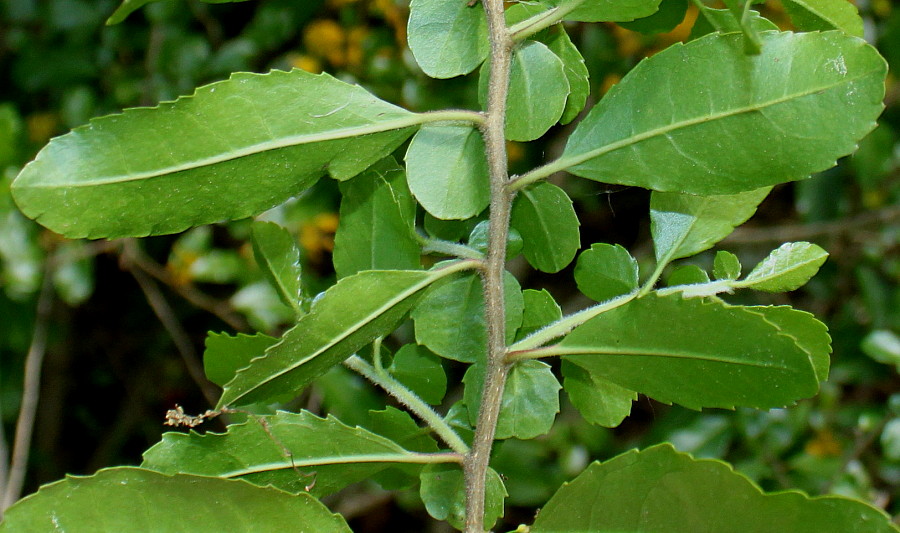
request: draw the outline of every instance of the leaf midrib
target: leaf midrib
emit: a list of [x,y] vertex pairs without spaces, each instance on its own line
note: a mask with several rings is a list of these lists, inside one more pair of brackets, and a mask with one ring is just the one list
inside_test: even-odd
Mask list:
[[[572,355],[601,356],[605,355],[614,356],[622,355],[627,356],[643,356],[704,361],[719,363],[723,364],[790,371],[794,371],[792,367],[778,364],[766,364],[759,362],[740,360],[723,359],[697,354],[685,354],[644,349],[614,349],[610,348],[596,349],[581,347],[555,346],[552,350],[552,355],[563,356]],[[546,352],[542,352],[542,356],[551,355],[551,349]]]
[[336,129],[323,132],[292,135],[258,143],[212,156],[154,170],[118,176],[99,177],[77,182],[63,181],[31,183],[26,186],[37,189],[93,187],[100,185],[109,185],[150,179],[215,165],[249,156],[299,145],[338,140],[401,129],[417,125],[427,121],[419,114],[410,114],[410,116],[367,125]]

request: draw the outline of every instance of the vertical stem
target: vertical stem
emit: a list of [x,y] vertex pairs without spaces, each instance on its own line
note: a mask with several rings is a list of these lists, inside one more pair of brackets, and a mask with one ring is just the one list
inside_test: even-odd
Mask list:
[[506,105],[510,73],[513,42],[506,27],[503,0],[482,0],[487,17],[491,47],[489,88],[485,123],[482,127],[489,169],[491,193],[488,252],[482,275],[485,297],[485,310],[488,338],[486,370],[481,403],[472,447],[464,462],[464,471],[466,486],[466,533],[484,533],[485,482],[503,391],[509,368],[506,362],[505,316],[503,282],[506,250],[512,195],[507,186],[509,181],[505,135]]

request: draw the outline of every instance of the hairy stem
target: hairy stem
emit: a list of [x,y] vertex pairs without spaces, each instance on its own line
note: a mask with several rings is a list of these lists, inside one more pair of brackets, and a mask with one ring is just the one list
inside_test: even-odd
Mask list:
[[513,41],[520,41],[545,29],[561,21],[566,15],[574,10],[582,4],[586,0],[571,0],[563,4],[549,9],[532,17],[514,25],[509,28],[509,32]]
[[485,123],[482,127],[489,169],[491,195],[487,259],[482,272],[488,340],[486,370],[481,403],[471,451],[466,457],[464,464],[466,492],[466,533],[484,533],[485,482],[503,391],[509,368],[506,362],[505,315],[503,281],[511,205],[514,193],[510,193],[505,134],[506,108],[513,42],[505,25],[504,0],[482,0],[487,17],[491,47],[489,85]]
[[457,454],[463,455],[469,453],[469,447],[453,429],[445,422],[443,418],[430,407],[417,395],[384,371],[380,371],[359,356],[352,356],[343,362],[346,367],[356,372],[383,389],[420,418]]

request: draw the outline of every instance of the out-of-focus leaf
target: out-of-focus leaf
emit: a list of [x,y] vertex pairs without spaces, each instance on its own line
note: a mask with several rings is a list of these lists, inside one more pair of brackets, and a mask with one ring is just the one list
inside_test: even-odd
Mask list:
[[[437,464],[427,466],[422,470],[421,477],[420,495],[429,514],[439,520],[445,520],[458,529],[463,530],[465,523],[465,484],[462,471],[458,466]],[[485,529],[491,529],[496,521],[504,514],[504,499],[507,494],[503,482],[497,472],[489,468],[487,472],[485,491],[484,525]]]
[[94,290],[95,283],[93,258],[90,253],[85,253],[86,242],[65,242],[59,247],[55,256],[57,263],[52,275],[54,287],[61,298],[71,306],[78,306],[90,297]]
[[488,55],[490,46],[488,39],[487,22],[483,7],[479,4],[441,0],[413,0],[410,4],[410,14],[407,29],[409,46],[418,64],[427,75],[436,78],[449,78],[469,73],[478,67]]
[[152,108],[130,109],[121,114],[95,119],[90,123],[52,141],[22,171],[12,185],[14,198],[24,213],[57,232],[70,237],[107,238],[175,233],[194,226],[255,215],[284,201],[312,185],[326,171],[338,179],[349,179],[390,153],[411,134],[420,117],[378,99],[360,87],[344,83],[328,75],[295,70],[290,72],[274,71],[266,75],[235,73],[230,79],[198,88],[194,95]]
[[[731,194],[800,179],[835,165],[836,159],[854,151],[857,142],[873,129],[883,106],[886,64],[877,51],[860,39],[836,32],[796,34],[773,32],[761,33],[762,51],[760,55],[745,55],[741,36],[715,34],[681,45],[674,45],[640,63],[595,106],[573,132],[560,159],[550,165],[599,182],[645,187],[652,190],[698,194]],[[770,148],[764,153],[757,149],[762,143]]]
[[748,288],[769,292],[785,292],[794,290],[802,286],[813,277],[827,258],[828,253],[817,245],[806,242],[795,242],[783,244],[762,261],[742,280],[733,283],[733,287]]
[[299,531],[311,533],[351,533],[344,520],[308,494],[291,494],[269,487],[259,487],[243,481],[186,475],[171,476],[138,468],[122,467],[103,470],[92,476],[68,478],[43,487],[35,494],[24,499],[6,511],[0,530],[5,533],[56,531],[157,531],[194,533],[278,531],[288,522]]
[[432,215],[440,219],[468,219],[480,213],[488,204],[490,200],[488,170],[481,133],[472,126],[425,126],[415,136],[410,144],[405,157],[410,189],[420,204]]
[[629,22],[622,22],[618,24],[627,29],[645,34],[652,34],[665,33],[671,31],[683,21],[687,12],[689,0],[663,0],[660,4],[657,12],[647,17],[642,18]]
[[254,255],[258,264],[277,292],[282,301],[294,310],[298,317],[303,314],[301,303],[302,296],[300,254],[293,235],[284,228],[275,223],[267,222],[255,222],[252,227],[252,239]]
[[[574,480],[561,488],[542,509],[531,529],[533,533],[600,531],[691,533],[706,531],[721,533],[766,533],[776,531],[797,533],[896,533],[886,513],[859,501],[837,496],[812,498],[798,492],[764,493],[746,477],[736,472],[724,462],[707,459],[698,460],[677,451],[669,444],[661,444],[642,451],[632,450],[604,463],[594,463]],[[602,497],[605,504],[602,514],[584,503]]]
[[421,249],[414,236],[415,212],[415,202],[408,188],[403,170],[393,158],[388,158],[355,178],[340,184],[341,195],[340,222],[335,236],[333,258],[334,267],[339,277],[345,277],[363,270],[413,270],[421,268]]
[[889,330],[876,330],[871,332],[863,338],[861,345],[863,352],[873,359],[881,363],[895,366],[898,372],[900,372],[900,336]]
[[[131,13],[149,3],[158,1],[160,0],[123,0],[121,4],[116,10],[108,19],[106,23],[108,25],[112,25],[120,23],[126,19]],[[238,2],[247,1],[245,0],[199,0],[206,3],[216,4]],[[187,9],[186,5],[184,9]]]
[[546,182],[541,182],[520,192],[516,198],[512,207],[511,224],[522,236],[524,243],[523,253],[530,264],[535,268],[544,272],[558,272],[571,262],[580,246],[579,221],[569,197],[561,188]]
[[351,428],[333,417],[319,418],[307,411],[296,413],[280,412],[273,416],[251,417],[244,423],[230,426],[225,434],[165,433],[162,440],[145,452],[142,467],[167,474],[180,473],[244,480],[260,486],[270,485],[295,494],[305,490],[318,497],[332,493],[348,485],[365,479],[395,463],[414,461],[414,454],[388,439],[359,427]]

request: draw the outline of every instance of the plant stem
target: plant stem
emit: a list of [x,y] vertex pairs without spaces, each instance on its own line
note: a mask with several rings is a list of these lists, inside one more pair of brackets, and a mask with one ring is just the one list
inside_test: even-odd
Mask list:
[[485,124],[486,118],[484,114],[478,111],[464,110],[439,110],[437,111],[424,112],[417,115],[416,123],[451,122],[464,122],[473,123],[481,126]]
[[422,248],[423,253],[435,253],[453,257],[481,260],[484,260],[484,254],[477,250],[468,246],[457,243],[439,239],[430,238],[417,233],[416,238]]
[[486,476],[499,413],[502,395],[509,369],[506,362],[505,315],[503,281],[511,205],[514,194],[508,187],[509,180],[505,133],[506,107],[511,65],[513,42],[506,27],[503,0],[481,0],[487,17],[491,50],[486,120],[482,127],[489,170],[491,194],[487,258],[482,273],[485,301],[485,312],[488,340],[486,369],[481,401],[471,452],[466,456],[463,468],[466,488],[466,533],[484,533],[485,488]]
[[561,21],[566,15],[574,10],[582,4],[586,0],[572,0],[559,6],[554,7],[516,24],[509,28],[509,32],[512,40],[518,42],[547,28]]
[[376,368],[360,357],[354,355],[343,362],[346,367],[358,373],[387,392],[420,418],[456,453],[462,455],[469,453],[469,447],[447,423],[444,419],[429,406],[417,395],[384,371],[379,372]]

